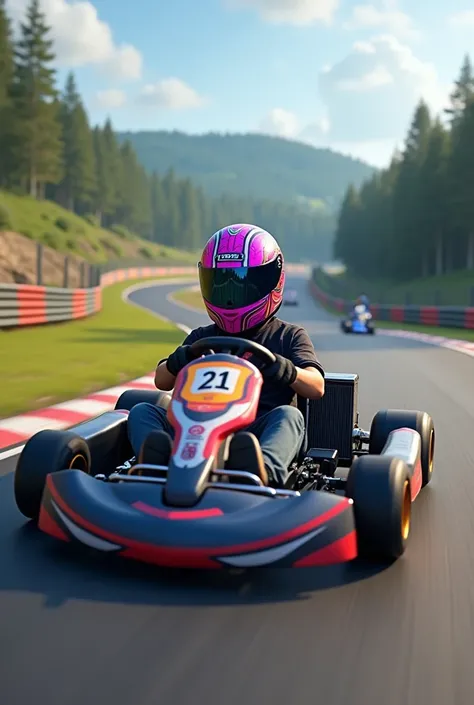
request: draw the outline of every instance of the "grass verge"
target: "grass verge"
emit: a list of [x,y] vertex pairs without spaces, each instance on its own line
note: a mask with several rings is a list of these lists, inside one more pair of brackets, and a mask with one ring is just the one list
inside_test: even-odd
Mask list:
[[0,230],[19,233],[34,241],[38,241],[63,254],[73,254],[93,263],[101,263],[114,259],[139,259],[165,265],[174,263],[195,264],[196,254],[179,250],[150,242],[129,231],[124,226],[114,226],[109,230],[100,227],[95,217],[91,215],[82,218],[50,201],[38,200],[28,196],[21,196],[5,191],[0,191]]
[[172,298],[187,305],[202,311],[204,312],[206,311],[202,297],[199,290],[193,286],[178,291],[173,293]]
[[157,361],[178,345],[183,340],[183,332],[146,311],[122,301],[121,294],[127,288],[142,279],[113,285],[103,290],[103,309],[98,314],[83,320],[54,325],[0,332],[0,418],[46,406],[80,396],[136,378],[152,370]]

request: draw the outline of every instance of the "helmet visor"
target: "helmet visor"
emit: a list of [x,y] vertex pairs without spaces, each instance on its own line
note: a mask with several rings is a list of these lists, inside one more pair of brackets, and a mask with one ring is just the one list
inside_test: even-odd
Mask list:
[[281,257],[277,257],[274,261],[258,267],[241,267],[211,268],[199,267],[199,274],[202,297],[210,304],[223,309],[233,310],[246,307],[262,299],[275,289],[281,277],[282,267]]

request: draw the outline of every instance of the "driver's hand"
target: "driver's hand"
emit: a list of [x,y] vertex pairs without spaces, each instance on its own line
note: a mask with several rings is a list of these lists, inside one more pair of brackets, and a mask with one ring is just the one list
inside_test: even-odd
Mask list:
[[191,352],[191,346],[187,345],[181,345],[167,358],[166,366],[168,370],[175,378],[181,370],[189,363],[197,357]]
[[276,361],[272,365],[261,371],[265,381],[271,381],[286,386],[290,386],[296,381],[297,375],[297,371],[295,366],[292,361],[280,355],[276,354]]

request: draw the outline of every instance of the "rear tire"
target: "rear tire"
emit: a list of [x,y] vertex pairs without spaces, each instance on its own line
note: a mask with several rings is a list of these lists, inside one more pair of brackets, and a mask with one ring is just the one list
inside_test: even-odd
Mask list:
[[43,430],[32,436],[26,444],[18,460],[14,478],[14,493],[17,506],[21,513],[27,518],[37,520],[39,516],[43,492],[48,474],[67,469],[77,469],[90,474],[91,462],[91,457],[89,448],[85,440],[71,431],[51,430]]
[[370,431],[369,454],[379,455],[386,443],[389,435],[393,430],[405,427],[415,430],[420,434],[421,442],[422,487],[426,486],[431,480],[433,472],[434,461],[435,435],[433,420],[429,414],[421,411],[399,410],[380,410],[373,418]]
[[396,458],[380,456],[362,456],[355,459],[348,476],[346,495],[353,500],[359,555],[363,557],[382,560],[398,558],[404,553],[410,531],[411,517],[411,495],[409,470],[405,462]]
[[171,396],[169,393],[157,390],[145,390],[131,389],[122,393],[116,403],[115,408],[117,410],[125,410],[129,411],[136,405],[140,403],[147,403],[165,408],[167,408],[171,400]]

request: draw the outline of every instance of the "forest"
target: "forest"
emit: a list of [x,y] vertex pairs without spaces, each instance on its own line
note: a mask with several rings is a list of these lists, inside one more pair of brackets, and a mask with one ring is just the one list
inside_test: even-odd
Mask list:
[[172,165],[178,174],[189,177],[201,185],[210,196],[218,196],[226,192],[235,196],[267,199],[293,203],[301,199],[309,202],[320,201],[332,211],[337,212],[348,184],[359,186],[375,172],[374,168],[363,162],[325,148],[317,148],[307,144],[261,134],[214,134],[190,135],[175,131],[138,131],[118,134],[119,139],[131,141],[141,161],[151,173],[154,169],[161,173]]
[[375,277],[401,281],[474,269],[474,75],[470,57],[466,56],[450,96],[449,104],[441,115],[433,115],[423,100],[416,107],[402,150],[395,152],[388,168],[374,175],[359,188],[352,185],[348,188],[339,214],[335,242],[335,255],[345,263],[349,271],[360,277]]
[[[169,164],[165,172],[146,171],[129,139],[119,139],[109,119],[102,125],[91,125],[73,74],[69,74],[63,90],[58,89],[55,66],[54,43],[39,0],[30,0],[24,19],[14,36],[4,0],[0,0],[0,189],[53,201],[81,216],[96,218],[103,227],[124,227],[148,240],[192,251],[200,247],[216,229],[232,222],[251,222],[270,230],[285,248],[291,247],[291,259],[323,260],[330,258],[335,224],[333,215],[293,203],[223,194],[211,197],[189,178],[178,177]],[[4,213],[4,224],[9,220]]]

